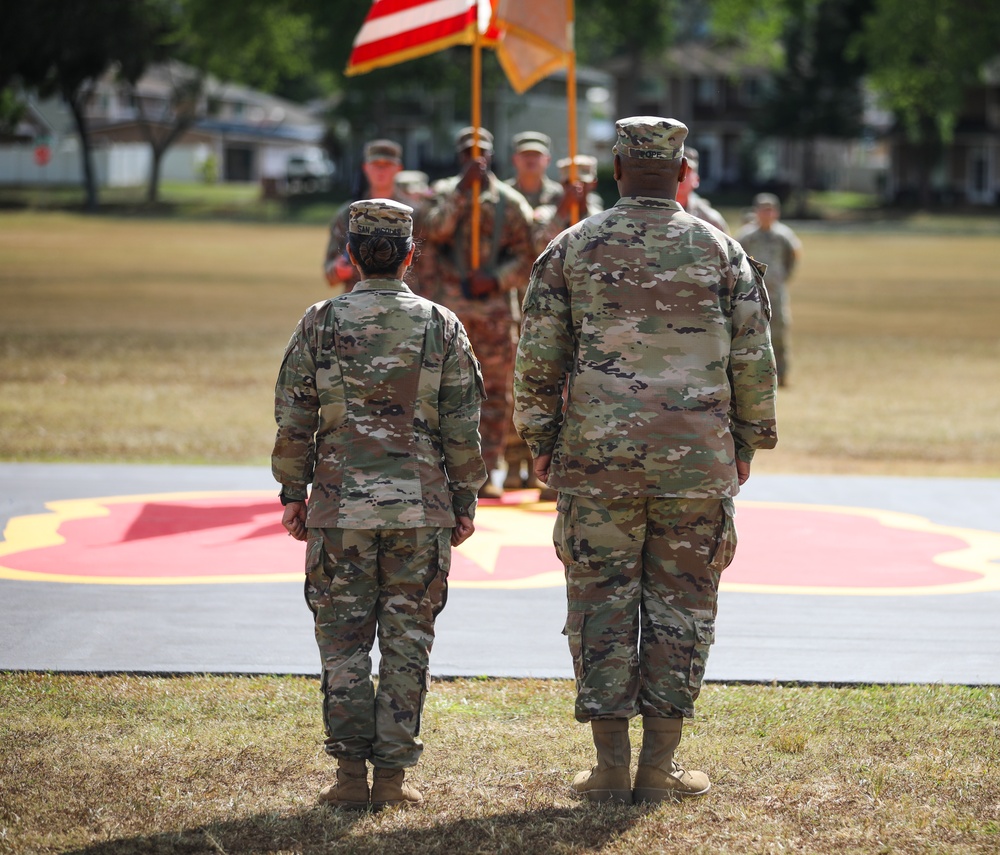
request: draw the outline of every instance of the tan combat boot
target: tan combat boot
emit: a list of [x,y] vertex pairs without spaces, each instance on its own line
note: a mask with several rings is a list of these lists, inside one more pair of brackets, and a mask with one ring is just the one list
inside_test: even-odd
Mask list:
[[594,743],[597,750],[597,765],[590,770],[581,772],[573,779],[572,790],[578,796],[595,802],[612,801],[628,804],[632,803],[630,768],[631,752],[628,733],[629,723],[624,719],[596,720],[591,722]]
[[325,787],[319,795],[319,801],[340,808],[356,810],[363,810],[368,808],[369,802],[369,788],[367,776],[367,768],[365,760],[353,760],[340,758],[338,762],[337,779],[336,783]]
[[403,769],[377,768],[374,772],[372,789],[371,794],[372,806],[375,811],[387,807],[417,805],[422,802],[422,795],[417,789],[404,782],[405,773]]
[[643,717],[643,738],[633,793],[635,803],[654,802],[700,796],[708,792],[711,786],[708,776],[703,772],[685,770],[674,761],[674,753],[680,741],[682,728],[682,718]]

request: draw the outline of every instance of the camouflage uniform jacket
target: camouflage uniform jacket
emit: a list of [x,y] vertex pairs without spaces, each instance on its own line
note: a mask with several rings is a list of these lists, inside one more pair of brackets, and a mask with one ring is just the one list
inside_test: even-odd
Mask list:
[[711,206],[708,201],[693,191],[689,195],[688,202],[686,209],[688,213],[711,224],[725,233],[730,234],[729,228],[725,219],[718,210]]
[[766,279],[769,288],[776,288],[784,285],[791,275],[796,263],[797,255],[801,248],[801,242],[792,229],[780,222],[773,222],[768,229],[762,229],[757,223],[749,223],[740,229],[734,237],[753,258],[767,266]]
[[[734,457],[750,462],[755,450],[775,445],[775,365],[769,335],[766,294],[759,274],[735,240],[685,212],[675,200],[626,196],[605,212],[580,222],[559,235],[536,261],[528,287],[515,374],[515,425],[535,456],[552,453],[548,486],[572,494],[609,498],[652,496],[702,498],[729,497],[738,492]],[[565,406],[561,393],[569,376]]]
[[[469,271],[471,228],[471,194],[457,192],[459,176],[444,179],[434,184],[435,197],[415,216],[414,235],[418,242],[418,252],[412,269],[422,295],[453,310],[462,318],[472,316],[493,317],[504,321],[519,317],[517,292],[527,281],[535,255],[532,246],[532,211],[523,196],[491,174],[480,190],[480,266],[498,279],[499,291],[482,299],[471,299],[463,294],[461,282]],[[496,217],[502,196],[502,220],[497,240],[496,266],[489,270]]]
[[480,369],[463,327],[452,312],[412,293],[405,284],[392,278],[362,280],[347,294],[315,304],[305,314],[288,343],[275,390],[275,417],[278,427],[272,458],[272,473],[289,498],[305,497],[307,483],[313,483],[306,518],[309,527],[368,529],[454,526],[456,515],[474,516],[478,489],[488,477],[481,456],[478,428],[482,393]]
[[557,205],[562,197],[563,193],[563,185],[543,174],[541,187],[536,191],[532,193],[525,192],[519,185],[516,177],[507,179],[504,183],[522,194],[531,208],[535,211],[542,205]]

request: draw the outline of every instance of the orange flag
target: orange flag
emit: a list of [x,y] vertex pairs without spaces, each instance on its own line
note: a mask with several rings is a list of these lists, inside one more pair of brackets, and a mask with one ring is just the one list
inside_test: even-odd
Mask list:
[[573,53],[572,14],[572,0],[497,0],[494,22],[500,38],[495,47],[499,61],[512,87],[520,94],[557,70],[569,65]]

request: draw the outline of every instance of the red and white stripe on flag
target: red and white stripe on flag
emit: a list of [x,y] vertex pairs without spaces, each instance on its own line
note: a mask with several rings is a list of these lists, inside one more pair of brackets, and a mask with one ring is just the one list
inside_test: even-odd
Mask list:
[[[349,75],[359,74],[433,53],[457,44],[472,44],[475,39],[477,26],[486,29],[479,21],[481,6],[488,21],[492,5],[484,0],[373,0],[372,7],[356,38],[345,73]],[[486,31],[484,40],[495,41],[495,34]]]

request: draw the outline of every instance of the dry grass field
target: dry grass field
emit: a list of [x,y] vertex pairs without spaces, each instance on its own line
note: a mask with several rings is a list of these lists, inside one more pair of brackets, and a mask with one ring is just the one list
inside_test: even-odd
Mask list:
[[[428,798],[421,810],[344,816],[315,804],[316,791],[330,779],[330,764],[322,754],[317,682],[301,678],[153,677],[0,673],[0,853],[139,853],[608,853],[984,853],[1000,852],[1000,697],[994,689],[953,686],[707,686],[682,747],[683,759],[713,775],[713,795],[689,804],[636,808],[584,807],[569,800],[565,783],[592,760],[587,731],[572,720],[572,687],[568,681],[461,680],[436,684],[428,699],[423,736],[429,746],[414,778]],[[0,213],[0,461],[82,461],[266,465],[273,436],[272,387],[285,341],[306,306],[327,296],[320,269],[326,230],[318,226],[85,217],[59,213]],[[792,286],[795,321],[793,384],[779,398],[779,447],[755,461],[756,473],[828,473],[1000,477],[1000,221],[918,221],[862,229],[803,224],[804,260]]]
[[[231,464],[266,464],[272,440],[271,395],[282,348],[305,307],[327,296],[320,266],[326,238],[323,227],[103,218],[37,214],[0,214],[0,459],[22,461],[144,461]],[[757,472],[1000,476],[1000,270],[996,263],[1000,222],[978,221],[972,234],[923,222],[911,227],[848,229],[802,226],[804,257],[793,283],[794,327],[792,385],[779,396],[779,448],[756,459]]]

